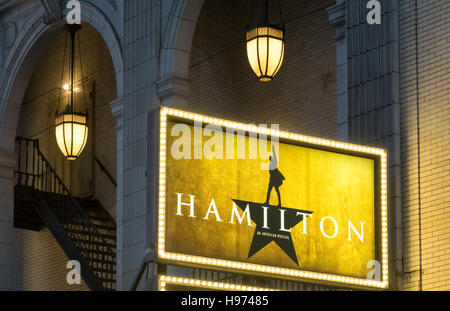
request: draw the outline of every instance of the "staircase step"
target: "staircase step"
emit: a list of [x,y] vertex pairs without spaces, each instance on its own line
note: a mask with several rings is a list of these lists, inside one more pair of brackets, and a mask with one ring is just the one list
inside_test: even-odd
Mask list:
[[[109,269],[106,267],[101,266],[97,267],[95,265],[91,265],[90,267],[94,272],[103,273],[113,273],[115,276],[116,269],[116,265],[110,265],[111,267],[111,269]],[[103,278],[108,278],[104,275],[101,275],[98,277]]]
[[110,255],[105,253],[100,253],[100,254],[93,252],[87,254],[87,260],[93,263],[99,263],[115,265],[116,263],[116,261],[115,254]]
[[[104,268],[98,267],[91,267],[91,268],[94,272],[101,273],[106,273],[114,275],[112,276],[114,277],[116,273],[116,269],[114,268],[110,270]],[[99,276],[99,278],[104,278],[103,276]]]
[[[112,231],[116,232],[116,228],[114,225],[110,224],[98,223],[92,222],[93,226],[94,224],[98,230],[101,230]],[[73,222],[67,222],[64,224],[69,225],[76,226],[76,228],[71,229],[67,229],[67,230],[79,233],[80,232],[84,232],[82,229],[82,225],[71,223]],[[110,236],[108,235],[112,235],[108,233],[99,232],[100,234]]]
[[[104,283],[111,283],[111,282],[115,283],[116,279],[116,275],[115,274],[112,276],[112,280],[105,278],[100,276],[100,277],[97,278]],[[114,286],[116,285],[114,284],[113,284]]]
[[108,261],[102,262],[94,261],[89,264],[92,269],[95,269],[105,271],[109,271],[108,268],[109,267],[113,267],[111,268],[114,272],[116,267],[116,262]]
[[116,235],[104,234],[101,235],[106,239],[108,239],[116,241]]
[[114,251],[111,248],[111,255],[107,249],[93,250],[95,249],[83,249],[81,250],[90,255],[97,255],[110,256],[114,257],[116,255]]
[[[112,225],[113,223],[110,218],[106,215],[98,215],[98,213],[91,213],[95,215],[88,214],[89,218],[91,218],[91,220],[99,221],[110,222]],[[101,214],[103,214],[102,212]]]
[[110,279],[116,280],[116,268],[114,267],[113,269],[109,270],[105,268],[99,268],[91,267],[92,271],[94,271],[97,275],[97,277],[103,281],[106,281]]
[[[114,272],[117,266],[117,265],[115,261],[107,261],[99,259],[91,259],[90,257],[89,261],[90,263],[93,267],[98,266],[102,267],[102,265],[107,265],[111,266]],[[104,269],[106,269],[105,267]]]
[[86,213],[93,222],[97,225],[99,229],[102,229],[110,231],[116,231],[116,224],[113,218],[109,214],[102,206],[97,199],[83,198],[76,198],[77,202],[80,206]]
[[[103,215],[108,216],[107,212],[104,209],[100,203],[97,199],[75,198],[75,199],[80,206],[81,207],[87,212],[90,213],[102,214]],[[112,219],[109,216],[108,219]]]
[[[116,245],[111,243],[95,242],[85,242],[88,244],[94,245],[102,247],[109,247],[113,250],[117,249],[116,248]],[[82,241],[82,240],[74,239],[77,241],[83,242]]]
[[[100,233],[100,234],[105,240],[107,239],[116,241],[116,235],[106,234]],[[83,234],[87,235],[89,234],[84,231],[78,230],[71,230],[72,233],[79,234]]]
[[109,231],[116,231],[116,227],[111,225],[100,224],[96,224],[97,228]]
[[87,243],[85,243],[81,245],[80,244],[79,249],[83,251],[87,254],[97,254],[97,253],[106,255],[110,252],[115,255],[115,247],[114,247],[107,245],[108,246],[102,245],[95,245]]
[[102,259],[88,258],[87,260],[89,261],[92,266],[95,266],[100,265],[98,266],[104,265],[108,265],[113,267],[114,270],[116,267],[116,265],[115,258],[107,259],[109,260]]

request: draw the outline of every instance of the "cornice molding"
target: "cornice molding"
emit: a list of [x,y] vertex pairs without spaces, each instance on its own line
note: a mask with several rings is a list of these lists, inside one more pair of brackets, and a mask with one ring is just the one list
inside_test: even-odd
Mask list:
[[188,98],[190,94],[190,82],[186,79],[180,77],[172,76],[165,79],[158,81],[157,84],[158,94],[160,99],[164,99],[171,96],[179,97],[184,98]]
[[51,24],[56,21],[60,20],[62,17],[62,11],[61,2],[58,0],[41,0],[41,2],[46,12],[46,16],[44,18],[44,23],[48,25]]
[[328,8],[327,9],[328,14],[330,23],[334,25],[336,27],[337,31],[336,40],[338,41],[344,38],[345,38],[346,14],[346,5],[345,1],[341,3],[339,3]]

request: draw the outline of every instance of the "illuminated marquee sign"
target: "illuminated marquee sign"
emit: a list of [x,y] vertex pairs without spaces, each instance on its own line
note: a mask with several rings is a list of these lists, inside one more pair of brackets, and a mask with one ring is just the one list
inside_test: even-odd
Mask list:
[[302,281],[311,281],[363,287],[388,288],[387,191],[387,156],[385,150],[299,135],[261,126],[248,125],[162,107],[160,118],[160,159],[158,255],[160,261],[180,265],[185,265]]
[[230,291],[275,291],[274,289],[234,284],[223,282],[212,281],[206,280],[201,280],[189,278],[160,275],[158,278],[158,287],[159,291],[198,291],[207,290]]

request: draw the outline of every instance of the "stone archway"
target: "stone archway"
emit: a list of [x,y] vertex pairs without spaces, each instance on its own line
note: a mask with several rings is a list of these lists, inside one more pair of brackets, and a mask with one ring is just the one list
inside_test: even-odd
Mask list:
[[174,107],[175,106],[181,107],[186,106],[190,90],[190,84],[188,79],[189,71],[189,63],[191,47],[197,21],[205,0],[174,0],[170,12],[162,41],[160,63],[158,90],[158,94],[161,101],[161,105]]
[[[10,49],[13,51],[5,61],[5,66],[8,73],[0,89],[0,105],[0,151],[7,152],[14,152],[14,147],[15,131],[17,124],[21,104],[26,86],[42,54],[56,35],[63,31],[64,21],[58,21],[50,25],[45,24],[43,21],[45,15],[43,10],[39,14],[35,14],[25,27],[26,30],[21,32],[21,35],[15,41],[15,45]],[[101,35],[109,49],[113,62],[116,75],[117,92],[119,100],[123,95],[123,63],[122,52],[120,42],[111,24],[101,12],[92,5],[82,2],[82,22],[91,24]]]
[[[10,49],[9,53],[4,62],[5,75],[0,86],[0,231],[2,236],[0,242],[0,290],[12,290],[14,246],[14,173],[16,162],[16,158],[14,153],[16,132],[23,98],[29,81],[41,57],[49,45],[64,29],[64,21],[60,20],[56,21],[51,24],[46,24],[48,13],[43,6],[40,6],[24,24]],[[99,9],[82,1],[82,22],[90,24],[98,31],[108,47],[113,63],[116,77],[117,99],[111,103],[113,115],[118,117],[117,140],[121,142],[121,118],[123,87],[123,61],[120,41],[111,23]],[[117,174],[119,179],[122,174],[122,166],[118,160]],[[116,208],[120,208],[119,202],[121,193],[118,188],[117,194],[118,200]],[[122,151],[122,146],[118,144],[118,153]]]

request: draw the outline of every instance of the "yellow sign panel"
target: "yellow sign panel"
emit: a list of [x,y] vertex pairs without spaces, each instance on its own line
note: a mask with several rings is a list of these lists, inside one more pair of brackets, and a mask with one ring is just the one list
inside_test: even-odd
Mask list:
[[[161,112],[159,237],[159,258],[163,260],[192,265],[204,265],[216,268],[295,279],[310,279],[327,282],[386,288],[387,279],[386,153],[382,150],[298,135],[277,130],[241,124],[171,109],[163,108]],[[378,279],[368,279],[367,275],[375,275],[380,271]]]

